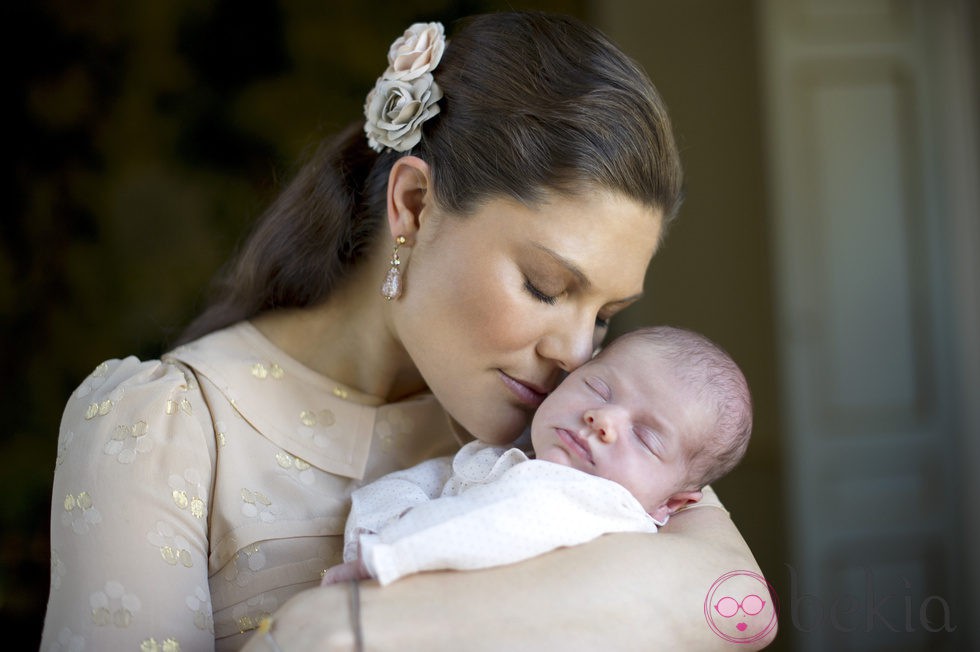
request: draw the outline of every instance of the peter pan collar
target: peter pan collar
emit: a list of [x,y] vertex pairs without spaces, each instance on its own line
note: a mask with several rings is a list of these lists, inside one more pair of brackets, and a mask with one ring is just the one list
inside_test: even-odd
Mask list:
[[[250,322],[242,322],[175,349],[164,357],[185,363],[213,383],[239,414],[261,434],[289,452],[326,471],[348,477],[360,479],[364,476],[379,406],[390,406],[381,399],[364,394],[334,381],[308,368],[289,356],[266,338]],[[430,393],[402,402],[407,405],[435,402]]]

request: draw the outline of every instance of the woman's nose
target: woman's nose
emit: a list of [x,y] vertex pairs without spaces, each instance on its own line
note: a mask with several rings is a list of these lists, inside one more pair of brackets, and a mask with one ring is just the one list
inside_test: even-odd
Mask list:
[[571,372],[592,358],[596,336],[595,320],[594,316],[589,319],[581,319],[576,321],[566,320],[560,320],[551,331],[541,338],[538,345],[538,352],[542,357],[552,360],[564,371]]
[[621,410],[612,406],[607,407],[587,410],[583,416],[589,430],[597,436],[602,443],[609,444],[615,443],[624,425],[624,416],[620,414]]

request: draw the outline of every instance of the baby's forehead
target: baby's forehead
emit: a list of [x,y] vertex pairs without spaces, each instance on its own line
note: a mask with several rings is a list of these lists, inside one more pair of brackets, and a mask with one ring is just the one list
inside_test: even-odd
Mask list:
[[624,336],[601,351],[587,364],[606,364],[615,368],[622,373],[627,371],[635,382],[649,381],[655,373],[660,376],[673,373],[673,364],[668,364],[665,352],[661,346],[644,338],[637,336]]

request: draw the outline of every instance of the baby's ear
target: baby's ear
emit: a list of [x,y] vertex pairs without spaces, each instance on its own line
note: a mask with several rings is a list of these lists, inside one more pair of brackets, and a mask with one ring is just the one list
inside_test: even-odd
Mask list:
[[702,496],[702,492],[699,490],[696,491],[676,492],[654,510],[648,513],[659,523],[664,523],[668,517],[687,505],[695,503],[701,500]]

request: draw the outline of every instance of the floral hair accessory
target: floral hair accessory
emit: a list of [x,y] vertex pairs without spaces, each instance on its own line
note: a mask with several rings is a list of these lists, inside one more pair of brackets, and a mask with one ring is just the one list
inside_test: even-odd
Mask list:
[[388,55],[389,66],[368,95],[365,104],[365,130],[370,148],[380,153],[386,148],[401,152],[409,150],[421,141],[421,126],[425,121],[439,113],[438,101],[442,98],[442,92],[431,74],[441,59],[446,44],[443,25],[439,23],[415,23],[391,45]]

